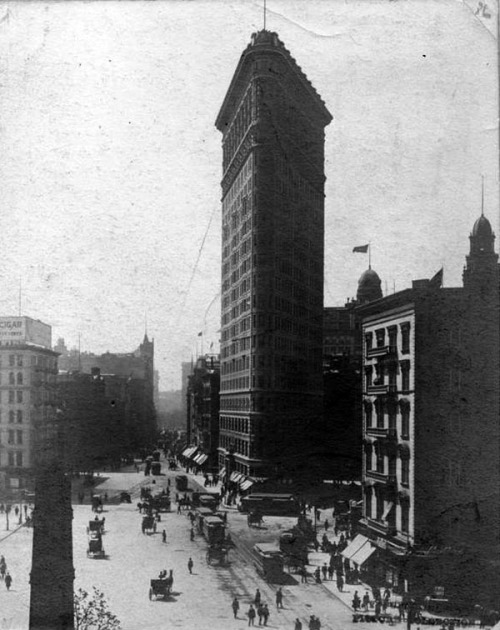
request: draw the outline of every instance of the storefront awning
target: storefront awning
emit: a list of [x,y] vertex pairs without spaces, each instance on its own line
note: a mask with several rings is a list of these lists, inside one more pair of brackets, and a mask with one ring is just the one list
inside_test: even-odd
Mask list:
[[222,467],[219,472],[219,477],[222,482],[225,479],[226,475],[226,471],[225,467]]
[[250,488],[253,484],[254,482],[251,480],[247,479],[240,483],[241,490],[245,491]]
[[191,451],[188,457],[191,459],[194,459],[195,453],[197,452],[198,448],[199,447],[196,446],[192,447]]
[[208,455],[202,453],[198,456],[197,457],[197,462],[199,465],[203,465],[207,460],[208,459]]
[[199,459],[201,458],[202,454],[200,453],[196,455],[193,458],[193,462],[197,464],[199,464]]
[[369,542],[365,536],[358,534],[348,545],[341,553],[342,556],[347,559],[350,560],[355,553],[360,550],[362,546]]
[[376,550],[376,547],[372,546],[370,542],[366,542],[350,559],[351,561],[359,566],[363,565]]
[[191,447],[189,447],[185,449],[184,450],[182,453],[183,458],[184,457],[188,457],[189,455],[189,453],[191,449]]

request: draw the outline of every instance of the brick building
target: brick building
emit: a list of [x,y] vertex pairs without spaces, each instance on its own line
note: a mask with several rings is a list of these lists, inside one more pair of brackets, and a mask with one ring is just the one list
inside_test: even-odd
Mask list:
[[442,288],[440,274],[431,280],[414,281],[413,287],[359,307],[364,342],[363,359],[363,427],[364,449],[363,480],[364,508],[361,533],[343,554],[365,571],[372,581],[415,594],[430,596],[439,593],[449,600],[470,601],[498,607],[498,564],[500,515],[499,330],[499,274],[498,257],[494,250],[494,235],[487,219],[482,215],[475,224],[470,239],[470,250],[463,276],[464,287]]

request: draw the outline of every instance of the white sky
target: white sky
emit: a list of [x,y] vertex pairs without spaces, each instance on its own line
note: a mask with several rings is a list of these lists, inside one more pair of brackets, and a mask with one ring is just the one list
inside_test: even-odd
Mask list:
[[[197,333],[204,329],[204,351],[219,338],[221,136],[213,124],[238,61],[253,32],[262,28],[262,0],[219,1],[209,1],[0,2],[0,253],[0,315],[17,314],[19,277],[23,286],[22,312],[52,325],[54,342],[60,335],[73,347],[81,334],[82,351],[131,351],[142,340],[146,311],[149,335],[155,338],[161,390],[180,388],[180,364],[196,352]],[[326,222],[325,305],[339,305],[356,294],[357,280],[368,264],[366,255],[352,253],[352,247],[372,241],[372,265],[390,292],[408,287],[414,278],[430,277],[444,264],[444,286],[459,286],[471,228],[481,209],[481,173],[485,178],[485,212],[498,234],[497,45],[485,22],[474,15],[474,2],[415,0],[388,1],[268,0],[267,29],[276,31],[322,97],[334,118],[326,134]]]

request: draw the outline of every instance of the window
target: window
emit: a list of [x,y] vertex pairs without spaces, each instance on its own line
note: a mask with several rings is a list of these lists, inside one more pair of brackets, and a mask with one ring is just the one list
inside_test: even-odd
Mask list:
[[17,430],[16,433],[16,440],[17,444],[22,445],[23,443],[23,433],[21,430]]
[[15,400],[15,394],[13,390],[9,390],[9,404],[14,404]]
[[402,532],[407,533],[409,532],[409,503],[405,500],[401,505],[401,528]]
[[385,468],[385,460],[383,452],[383,450],[378,442],[376,445],[376,472],[383,474],[384,474]]
[[385,329],[378,329],[375,334],[376,334],[376,341],[377,347],[383,347],[385,342]]
[[373,366],[366,366],[365,369],[365,374],[366,386],[367,388],[372,386],[372,382]]
[[378,490],[377,492],[376,490],[376,519],[380,521],[382,518],[384,511],[384,501],[382,491]]
[[401,462],[402,466],[401,467],[401,480],[402,484],[407,485],[409,485],[409,459],[406,455],[402,458]]
[[388,328],[388,340],[390,349],[394,351],[397,349],[397,328],[396,326],[392,326]]
[[389,388],[394,391],[396,390],[397,384],[397,366],[391,363],[388,367],[388,380]]
[[9,375],[9,384],[14,385],[15,383],[15,377],[13,372],[10,372]]
[[401,430],[403,439],[409,439],[410,433],[410,404],[405,401],[400,402],[401,410],[401,419],[402,423]]
[[364,403],[365,421],[365,425],[366,427],[370,427],[372,425],[373,407],[371,402],[367,401]]
[[23,365],[23,356],[21,355],[17,355],[17,365],[18,367],[22,367]]
[[16,466],[21,467],[23,466],[23,453],[21,452],[16,452]]
[[23,411],[21,410],[17,410],[17,423],[22,423],[23,421]]
[[378,398],[375,402],[376,420],[376,424],[377,428],[384,428],[384,406],[383,402],[379,399]]
[[373,333],[366,333],[365,336],[365,347],[366,351],[370,350],[372,347],[373,337]]
[[410,392],[410,361],[405,361],[401,363],[402,386],[402,392]]
[[8,465],[10,466],[14,466],[15,464],[14,453],[12,452],[8,452]]
[[10,410],[9,413],[9,423],[14,423],[15,415],[15,414],[13,410]]
[[407,354],[410,352],[410,322],[406,322],[400,325],[402,337],[402,353]]
[[9,366],[14,366],[15,364],[15,356],[13,355],[9,355]]
[[20,371],[18,374],[17,372],[17,383],[18,385],[22,385],[23,383],[23,375]]
[[8,433],[8,444],[14,444],[15,433],[13,430],[9,430]]
[[366,488],[365,495],[365,517],[367,518],[371,518],[372,514],[372,492],[371,488]]
[[21,390],[17,390],[17,403],[22,403],[23,401],[23,391]]

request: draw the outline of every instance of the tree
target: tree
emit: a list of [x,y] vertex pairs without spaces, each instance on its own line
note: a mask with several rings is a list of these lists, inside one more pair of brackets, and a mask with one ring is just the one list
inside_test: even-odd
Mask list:
[[75,626],[75,630],[121,630],[121,624],[117,617],[109,610],[104,594],[95,587],[93,587],[93,593],[91,594],[83,589],[79,589],[74,595],[75,613],[74,622]]

